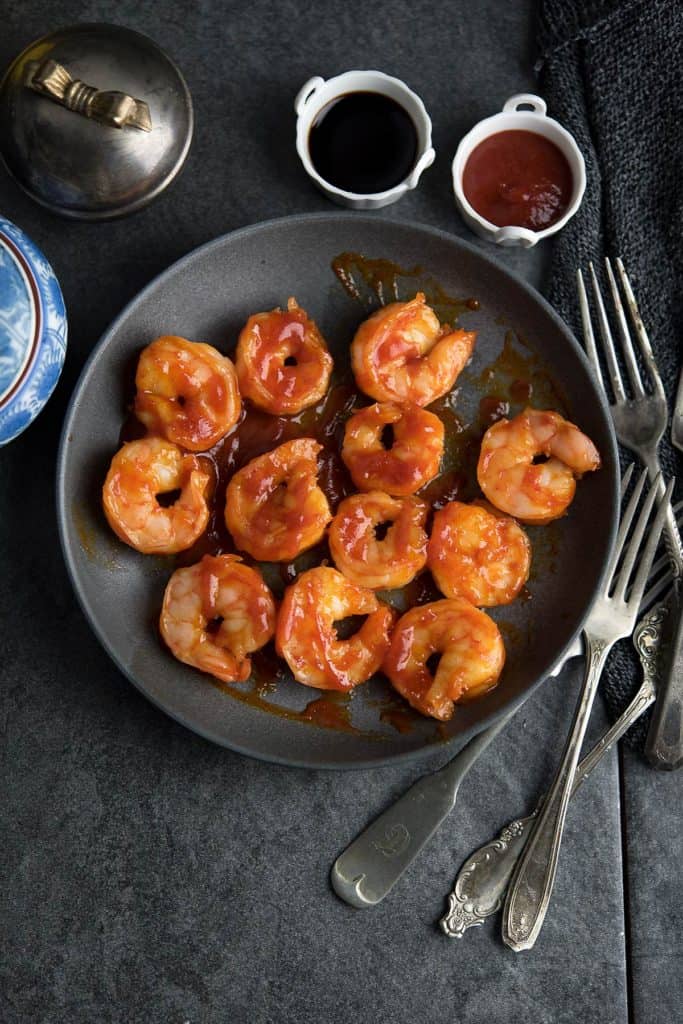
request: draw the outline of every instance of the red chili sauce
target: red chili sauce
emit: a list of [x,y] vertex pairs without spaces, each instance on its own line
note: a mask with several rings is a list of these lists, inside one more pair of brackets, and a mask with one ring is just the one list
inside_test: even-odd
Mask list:
[[463,174],[463,191],[468,201],[478,214],[496,226],[517,226],[539,231],[557,222],[567,209],[573,192],[573,177],[567,159],[557,146],[545,137],[531,131],[511,130],[494,134],[483,141],[473,150],[466,162]]

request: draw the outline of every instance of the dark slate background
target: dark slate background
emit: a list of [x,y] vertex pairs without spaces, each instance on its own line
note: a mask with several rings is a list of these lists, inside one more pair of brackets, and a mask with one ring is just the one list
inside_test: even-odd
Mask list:
[[[334,857],[369,819],[433,763],[369,772],[329,773],[280,768],[244,758],[210,745],[161,715],[120,676],[90,633],[72,595],[56,537],[53,479],[58,438],[65,407],[84,361],[109,321],[152,277],[195,246],[243,224],[297,212],[331,209],[308,182],[294,155],[292,97],[311,74],[328,76],[353,67],[376,67],[405,79],[423,98],[432,115],[437,160],[416,191],[378,216],[413,219],[466,235],[450,197],[450,162],[459,138],[475,121],[497,110],[509,95],[533,87],[531,3],[325,2],[303,11],[297,2],[120,4],[11,2],[0,5],[0,65],[5,66],[31,39],[72,21],[112,21],[150,34],[180,64],[193,95],[197,120],[194,143],[183,175],[161,199],[131,219],[96,226],[67,222],[40,210],[0,171],[0,209],[40,244],[60,277],[70,316],[69,350],[60,386],[39,421],[0,455],[0,712],[3,788],[0,1024],[169,1024],[311,1022],[445,1022],[670,1022],[681,1005],[680,929],[676,930],[676,778],[657,778],[631,754],[623,765],[612,753],[582,794],[570,817],[553,907],[535,951],[518,956],[502,947],[496,923],[450,942],[434,926],[463,857],[513,817],[530,809],[553,769],[569,722],[577,681],[576,667],[548,684],[522,711],[464,783],[455,814],[385,903],[372,911],[354,911],[333,896],[326,877]],[[549,253],[497,251],[496,256],[539,286]],[[605,724],[599,708],[592,728]]]

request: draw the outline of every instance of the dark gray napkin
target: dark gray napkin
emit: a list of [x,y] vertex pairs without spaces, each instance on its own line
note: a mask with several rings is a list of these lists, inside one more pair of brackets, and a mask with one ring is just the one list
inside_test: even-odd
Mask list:
[[[581,334],[574,271],[609,254],[623,256],[670,400],[674,398],[681,358],[681,315],[683,303],[683,3],[679,0],[590,0],[541,0],[537,31],[540,90],[550,111],[575,137],[587,162],[587,190],[581,209],[557,237],[554,248],[548,297],[580,338]],[[621,642],[612,653],[603,678],[603,691],[611,717],[619,716],[643,678],[630,642]],[[683,458],[672,448],[668,431],[660,450],[665,473],[683,477]],[[632,745],[641,746],[649,723],[641,720],[627,736]]]

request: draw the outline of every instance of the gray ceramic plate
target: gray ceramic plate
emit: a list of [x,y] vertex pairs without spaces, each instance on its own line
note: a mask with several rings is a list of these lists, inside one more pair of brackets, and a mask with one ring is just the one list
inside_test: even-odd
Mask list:
[[[531,288],[473,247],[444,233],[416,225],[346,214],[293,217],[246,228],[204,246],[171,267],[151,284],[125,309],[95,348],[77,386],[65,422],[58,467],[58,509],[63,548],[78,598],[98,638],[124,674],[157,706],[204,737],[246,754],[293,765],[347,768],[385,764],[434,749],[433,743],[460,744],[522,699],[548,675],[578,633],[602,576],[615,529],[617,476],[614,441],[605,404],[593,384],[585,358],[564,323]],[[581,482],[568,516],[550,526],[531,530],[537,565],[528,588],[532,598],[493,612],[504,631],[509,658],[499,687],[481,700],[459,707],[453,721],[439,731],[431,721],[419,720],[403,733],[381,716],[389,684],[377,679],[356,692],[349,708],[356,731],[351,733],[277,716],[235,699],[168,655],[157,639],[154,628],[171,562],[137,554],[118,541],[108,528],[100,509],[99,490],[119,436],[138,351],[158,334],[171,333],[209,342],[229,353],[248,314],[282,304],[293,294],[317,321],[339,363],[347,357],[349,340],[367,311],[344,291],[331,269],[331,259],[346,250],[391,260],[405,267],[421,266],[452,295],[478,298],[480,310],[463,314],[460,323],[479,332],[474,358],[460,380],[456,408],[463,421],[476,417],[483,369],[498,357],[511,326],[538,354],[553,380],[559,382],[566,411],[596,443],[604,458],[604,468]],[[301,710],[316,694],[286,679],[268,699],[282,707]],[[404,281],[402,298],[414,295],[417,280]]]

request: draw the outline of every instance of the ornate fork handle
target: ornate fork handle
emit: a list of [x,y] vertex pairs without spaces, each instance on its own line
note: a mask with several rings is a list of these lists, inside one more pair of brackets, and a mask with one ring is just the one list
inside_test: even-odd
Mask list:
[[[656,703],[646,741],[645,754],[654,767],[666,770],[675,770],[683,765],[683,546],[675,515],[670,503],[668,508],[663,533],[664,541],[671,563],[674,585],[670,600],[674,616],[669,661],[660,683]],[[640,453],[651,477],[655,478],[660,471],[660,462],[656,448]],[[660,476],[660,493],[663,486]]]
[[670,600],[674,618],[667,671],[663,674],[645,746],[645,754],[654,767],[666,770],[674,770],[683,766],[683,556],[681,548],[681,539],[671,506],[668,511],[664,537],[673,568],[674,584]]
[[612,644],[586,631],[587,665],[585,678],[572,726],[558,772],[539,813],[531,835],[516,868],[515,874],[508,891],[504,912],[503,935],[504,942],[517,952],[532,947],[541,929],[549,903],[556,873],[564,825],[580,751],[601,673]]
[[[526,845],[532,824],[538,812],[538,807],[531,815],[508,824],[497,837],[474,852],[464,864],[457,877],[453,891],[448,895],[449,909],[440,922],[441,929],[448,937],[461,938],[468,928],[479,926],[501,907],[507,887],[518,860]],[[657,657],[664,623],[669,613],[669,606],[664,603],[655,607],[640,623],[634,635],[634,642],[642,664],[644,679],[635,697],[617,720],[578,765],[571,793],[572,797],[603,757],[655,700],[655,681],[658,671]]]

